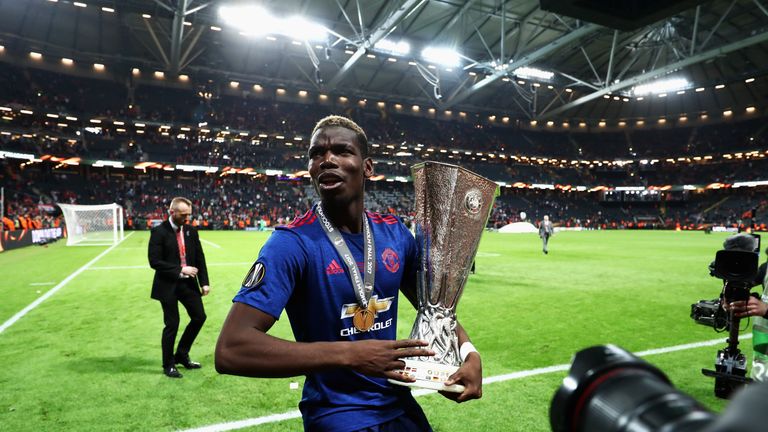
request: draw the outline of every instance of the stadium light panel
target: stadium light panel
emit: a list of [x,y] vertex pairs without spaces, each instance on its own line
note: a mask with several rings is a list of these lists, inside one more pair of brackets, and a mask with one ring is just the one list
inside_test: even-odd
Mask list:
[[30,58],[35,59],[33,60],[38,60],[42,59],[42,54],[37,52],[30,52],[29,54]]
[[746,110],[747,113],[754,113],[756,110],[757,109],[753,106],[749,106],[751,107],[747,107]]
[[99,71],[103,71],[105,68],[106,67],[102,64],[98,63],[94,63],[93,66],[94,70]]
[[248,35],[257,35],[280,34],[299,40],[323,41],[327,39],[328,32],[323,26],[313,23],[302,17],[296,16],[285,18],[279,18],[271,15],[263,8],[253,5],[228,5],[219,7],[218,13],[221,20]]
[[73,65],[73,60],[68,58],[62,58],[61,61],[61,63],[67,66],[69,66]]
[[551,80],[554,76],[554,72],[543,70],[537,68],[531,67],[525,67],[516,68],[513,72],[514,75],[521,78],[535,79],[546,80]]
[[393,55],[404,56],[410,53],[410,45],[408,42],[404,41],[395,42],[391,40],[384,38],[378,42],[374,45],[374,49],[378,51]]
[[178,81],[187,82],[189,80],[189,76],[185,74],[180,74],[178,78],[180,80]]
[[0,45],[0,53],[4,52],[5,48],[3,45]]
[[448,67],[456,67],[460,66],[461,57],[459,53],[453,49],[442,47],[427,47],[422,50],[421,55],[424,60],[442,65]]
[[80,2],[73,2],[73,5],[77,7],[85,8],[88,6],[84,3]]
[[632,91],[634,95],[654,94],[658,94],[690,88],[691,84],[687,79],[681,78],[674,78],[670,79],[658,80],[657,81],[634,87]]
[[716,89],[718,90],[723,88],[726,86],[723,84],[718,84],[720,85],[716,85],[715,88]]
[[145,14],[140,15],[143,17],[141,18],[147,19],[151,19],[151,15],[149,14],[143,13]]
[[154,73],[154,77],[158,79],[163,79],[165,76],[164,72],[160,71],[155,71]]
[[745,80],[745,83],[751,83],[755,81],[755,78],[753,77],[751,78],[749,78]]
[[115,11],[115,9],[108,7],[102,7],[101,10],[105,12],[112,13],[116,12]]

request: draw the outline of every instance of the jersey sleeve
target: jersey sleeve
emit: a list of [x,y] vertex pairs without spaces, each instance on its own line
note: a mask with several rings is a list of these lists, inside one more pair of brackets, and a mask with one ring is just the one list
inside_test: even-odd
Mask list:
[[289,300],[295,288],[301,279],[307,264],[307,254],[299,236],[290,230],[277,229],[268,239],[260,251],[258,258],[243,281],[240,290],[232,301],[246,304],[262,311],[278,319]]

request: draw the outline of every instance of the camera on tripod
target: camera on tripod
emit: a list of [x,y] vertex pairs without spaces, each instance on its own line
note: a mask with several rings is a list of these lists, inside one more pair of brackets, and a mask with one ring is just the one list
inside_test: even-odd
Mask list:
[[699,301],[691,306],[691,317],[698,323],[713,326],[717,331],[728,330],[729,334],[726,347],[717,352],[714,370],[702,369],[704,375],[715,378],[715,396],[726,399],[738,388],[751,381],[746,375],[746,357],[738,348],[740,318],[732,312],[728,313],[723,310],[722,303],[728,304],[738,301],[748,302],[751,288],[756,285],[760,246],[760,236],[751,234],[740,234],[729,238],[724,242],[724,249],[717,252],[715,261],[710,265],[710,275],[723,280],[723,288],[719,299]]

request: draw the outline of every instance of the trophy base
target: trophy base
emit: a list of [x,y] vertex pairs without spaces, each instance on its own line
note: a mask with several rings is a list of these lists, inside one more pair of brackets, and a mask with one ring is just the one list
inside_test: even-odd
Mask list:
[[416,382],[406,382],[389,379],[389,382],[397,385],[457,393],[461,393],[465,390],[465,386],[457,384],[447,386],[443,383],[460,368],[458,366],[448,365],[438,363],[421,361],[408,359],[404,359],[405,367],[400,373],[407,376],[414,378]]

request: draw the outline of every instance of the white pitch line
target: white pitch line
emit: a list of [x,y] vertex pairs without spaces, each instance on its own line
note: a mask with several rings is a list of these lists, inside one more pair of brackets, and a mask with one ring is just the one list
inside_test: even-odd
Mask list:
[[[74,278],[85,270],[90,266],[122,243],[122,241],[113,245],[104,251],[87,263],[68,276],[57,285],[38,298],[30,304],[1,325],[0,326],[0,333],[4,332],[9,327],[45,300],[57,292]],[[124,237],[123,241],[135,233],[132,232]]]
[[[280,414],[276,414],[248,419],[217,424],[191,429],[187,429],[180,432],[224,432],[264,424],[277,422],[302,417],[299,409]],[[507,374],[484,378],[483,385],[557,372],[567,371],[571,364],[560,364],[551,366],[519,371]],[[647,350],[634,353],[634,355],[642,357],[716,345],[725,343],[725,339],[720,338],[711,340],[693,343]],[[412,391],[413,397],[417,397],[437,393],[433,390],[421,389]],[[740,339],[750,339],[752,334],[740,335]]]
[[200,241],[210,245],[216,248],[222,248],[221,246],[217,244],[210,241],[204,239],[200,239]]
[[[137,265],[133,266],[96,266],[86,269],[90,271],[105,270],[118,270],[141,269],[150,269],[149,265]],[[250,262],[234,262],[230,263],[211,263],[206,265],[207,267],[230,266],[250,266],[254,263]]]
[[237,421],[228,422],[215,425],[206,426],[194,429],[189,429],[183,432],[222,432],[270,423],[278,422],[296,418],[301,418],[301,414],[299,410],[294,410],[279,414],[274,414],[266,416]]
[[30,283],[30,286],[41,286],[54,285],[57,283],[53,282],[40,282],[38,283]]

